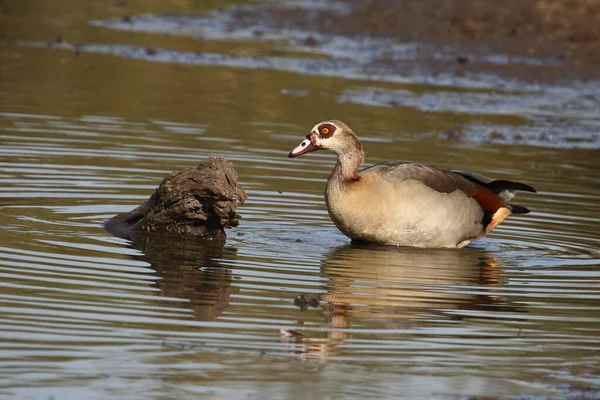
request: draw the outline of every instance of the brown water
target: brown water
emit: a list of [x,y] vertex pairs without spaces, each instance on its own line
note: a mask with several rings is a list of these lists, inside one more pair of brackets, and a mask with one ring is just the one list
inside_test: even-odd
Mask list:
[[[339,78],[332,66],[313,69],[323,59],[271,40],[175,31],[159,12],[204,12],[203,6],[181,0],[133,2],[127,10],[111,0],[73,4],[69,1],[6,1],[2,7],[3,42],[0,51],[0,388],[0,398],[45,399],[328,398],[460,399],[478,395],[536,398],[600,398],[600,236],[598,212],[600,193],[598,138],[600,97],[597,85],[531,88],[502,92],[486,88],[480,77],[467,77],[454,86],[412,77],[365,79],[341,57]],[[349,123],[362,138],[369,164],[392,159],[413,160],[527,182],[538,189],[538,195],[521,194],[518,203],[533,209],[533,214],[511,218],[491,235],[460,251],[351,246],[330,222],[321,195],[334,158],[321,152],[290,160],[285,156],[317,121],[338,117]],[[129,210],[145,200],[168,172],[195,164],[211,154],[232,159],[249,196],[239,228],[229,231],[226,245],[193,241],[128,242],[109,236],[100,225],[107,217]],[[110,20],[126,13],[150,15],[154,29],[115,30]],[[66,45],[48,47],[43,42],[60,34],[71,43],[85,43],[76,54]],[[478,128],[523,135],[524,139],[474,135]],[[460,126],[466,133],[462,140],[447,140],[443,132]]]

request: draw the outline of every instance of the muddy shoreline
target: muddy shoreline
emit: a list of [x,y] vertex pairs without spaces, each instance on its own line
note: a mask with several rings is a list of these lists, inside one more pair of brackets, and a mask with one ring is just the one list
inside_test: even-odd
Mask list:
[[[318,34],[335,34],[354,37],[358,36],[383,37],[406,43],[417,43],[424,47],[417,52],[416,66],[433,73],[452,72],[458,75],[489,73],[508,78],[537,83],[553,83],[568,80],[600,80],[600,0],[505,0],[500,7],[498,2],[489,0],[410,0],[401,2],[390,0],[372,0],[353,3],[351,7],[335,7],[336,2],[325,8],[278,7],[242,8],[235,14],[234,26],[250,26],[259,22],[273,27],[313,31],[316,35],[307,37],[304,44],[310,46],[319,44]],[[499,62],[489,62],[489,58],[481,57],[492,54],[501,55],[507,60]],[[390,67],[401,69],[415,66],[392,65],[396,61],[390,58]]]

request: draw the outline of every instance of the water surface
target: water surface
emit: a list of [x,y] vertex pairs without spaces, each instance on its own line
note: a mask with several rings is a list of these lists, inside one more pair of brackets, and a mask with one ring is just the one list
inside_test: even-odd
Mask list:
[[[255,38],[182,31],[166,36],[163,29],[122,30],[110,23],[125,13],[116,2],[97,2],[73,8],[68,1],[32,2],[29,7],[12,1],[4,11],[6,36],[0,48],[0,311],[0,397],[24,399],[177,398],[385,398],[462,399],[477,395],[537,398],[600,398],[600,237],[597,212],[600,196],[597,97],[593,89],[540,87],[504,93],[462,80],[457,87],[422,78],[380,76],[379,82],[361,77],[352,65],[336,78],[333,67],[303,70],[298,60],[319,58],[285,47],[264,65],[273,43]],[[413,160],[527,182],[538,189],[538,195],[521,194],[518,201],[534,213],[511,218],[489,236],[460,251],[353,246],[330,222],[323,201],[323,185],[335,161],[332,155],[318,152],[291,161],[286,155],[317,121],[337,117],[349,123],[363,140],[368,164],[394,159]],[[168,172],[196,164],[212,154],[231,159],[249,196],[240,226],[228,232],[227,243],[143,238],[129,242],[109,236],[101,227],[104,219],[144,202]],[[130,14],[159,16],[164,12],[205,13],[191,2],[149,2],[127,9]],[[44,45],[58,34],[82,47],[77,54],[66,45]],[[457,140],[446,132],[459,128],[465,133]],[[488,129],[506,136],[469,133]],[[564,103],[548,93],[567,93]],[[161,59],[162,48],[178,57]],[[501,110],[492,106],[498,98],[505,98]],[[563,126],[555,124],[559,109]]]

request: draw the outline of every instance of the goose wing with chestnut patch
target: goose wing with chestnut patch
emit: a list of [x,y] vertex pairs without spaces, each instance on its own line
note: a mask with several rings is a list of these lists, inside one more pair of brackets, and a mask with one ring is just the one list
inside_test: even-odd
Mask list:
[[441,193],[449,194],[458,190],[463,192],[467,198],[474,198],[484,212],[484,217],[481,223],[487,228],[490,224],[491,219],[499,209],[511,210],[503,199],[485,187],[454,172],[428,165],[408,162],[390,162],[369,167],[361,171],[361,175],[373,173],[378,174],[384,179],[393,183],[398,183],[410,180],[420,182],[436,192]]

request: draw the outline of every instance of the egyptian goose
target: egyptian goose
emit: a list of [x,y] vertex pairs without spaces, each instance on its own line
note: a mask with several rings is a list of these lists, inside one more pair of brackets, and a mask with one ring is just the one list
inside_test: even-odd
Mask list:
[[340,120],[329,120],[317,124],[300,144],[288,154],[291,158],[324,148],[337,154],[337,162],[327,182],[325,193],[326,205],[330,216],[337,228],[354,241],[389,245],[440,248],[460,248],[490,232],[511,214],[522,214],[530,212],[526,207],[506,204],[515,195],[514,190],[537,192],[532,187],[525,184],[503,180],[496,180],[477,174],[461,171],[452,171],[418,163],[394,161],[376,165],[359,170],[364,160],[364,153],[360,142],[352,130]]

